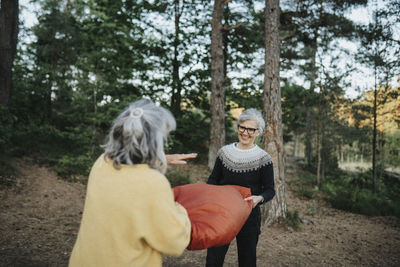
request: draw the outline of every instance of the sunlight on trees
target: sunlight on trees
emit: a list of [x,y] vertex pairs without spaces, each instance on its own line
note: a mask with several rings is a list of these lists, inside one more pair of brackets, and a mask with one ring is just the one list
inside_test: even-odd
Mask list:
[[[264,100],[265,79],[265,53],[270,56],[272,52],[265,49],[267,37],[265,31],[265,1],[215,1],[222,5],[217,17],[213,18],[214,2],[202,0],[184,1],[177,0],[141,1],[34,0],[37,22],[28,26],[21,23],[17,49],[14,60],[12,77],[13,87],[2,86],[0,112],[0,149],[10,156],[28,155],[53,166],[64,176],[86,175],[90,164],[101,152],[100,146],[114,116],[129,103],[139,98],[147,97],[170,109],[177,119],[178,128],[166,145],[169,152],[200,152],[199,161],[207,162],[220,146],[234,138],[233,110],[252,107],[262,110],[275,107],[267,116],[268,123],[282,108],[281,130],[285,147],[292,147],[291,155],[306,159],[307,169],[316,175],[316,182],[323,187],[330,175],[339,173],[342,163],[361,162],[375,168],[377,189],[386,169],[400,167],[400,107],[399,84],[393,81],[400,77],[399,4],[392,0],[371,3],[373,19],[366,24],[351,20],[347,14],[354,8],[364,8],[366,0],[351,1],[291,0],[281,1],[279,23],[279,77],[270,76],[278,82],[274,88],[280,91],[281,106]],[[363,78],[376,81],[361,90],[357,97],[348,98],[346,92],[364,83],[352,84],[360,65],[371,70],[372,76]],[[351,51],[340,44],[343,39],[357,48]],[[14,53],[10,50],[0,57],[12,58]],[[0,78],[5,79],[8,74],[2,69]],[[278,102],[279,95],[271,98]]]

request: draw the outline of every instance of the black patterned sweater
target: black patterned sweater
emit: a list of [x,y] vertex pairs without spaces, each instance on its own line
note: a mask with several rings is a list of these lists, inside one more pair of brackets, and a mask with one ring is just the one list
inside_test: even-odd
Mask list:
[[264,199],[261,204],[270,200],[275,196],[274,182],[273,165],[271,156],[265,151],[256,145],[252,149],[244,150],[238,148],[236,142],[223,147],[218,151],[216,161],[213,170],[208,179],[207,183],[217,185],[237,185],[250,188],[252,195],[261,195]]

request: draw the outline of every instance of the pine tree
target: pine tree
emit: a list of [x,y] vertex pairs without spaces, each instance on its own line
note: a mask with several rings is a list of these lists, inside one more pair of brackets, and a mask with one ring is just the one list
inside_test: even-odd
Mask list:
[[[309,83],[310,94],[312,94],[316,88],[316,81],[318,77],[317,56],[321,45],[322,35],[331,40],[335,38],[352,38],[354,31],[354,26],[352,22],[344,17],[344,12],[354,6],[366,4],[367,0],[351,1],[332,1],[311,0],[307,1],[290,1],[285,5],[287,21],[292,22],[287,26],[286,41],[289,45],[294,43],[300,49],[296,52],[302,55],[294,58],[300,60],[299,69],[301,73],[304,73],[306,79]],[[306,149],[306,158],[308,166],[311,167],[312,163],[312,151],[313,121],[315,116],[313,113],[313,104],[309,103],[307,114],[307,129],[305,141]],[[294,53],[293,49],[284,49],[292,54]]]
[[225,0],[214,0],[214,8],[211,23],[212,27],[211,36],[211,84],[210,107],[211,118],[210,129],[210,139],[208,161],[208,166],[211,170],[214,165],[217,151],[224,145],[225,141],[225,88],[224,86],[225,78],[223,44],[223,28],[222,21],[224,12]]
[[274,175],[276,196],[263,208],[263,215],[266,216],[266,224],[272,223],[279,217],[285,217],[287,212],[284,164],[284,154],[282,130],[282,116],[281,103],[280,78],[280,39],[279,35],[280,15],[279,0],[266,0],[265,5],[265,35],[266,39],[265,46],[265,63],[264,86],[264,109],[266,126],[266,130],[264,134],[264,142],[263,146],[266,151],[269,152],[273,160],[274,168]]
[[10,97],[12,90],[12,73],[13,63],[17,47],[18,35],[18,27],[19,9],[18,0],[1,0],[0,15],[0,105],[8,106]]
[[387,7],[386,9],[374,9],[373,20],[368,25],[361,27],[359,31],[361,43],[361,48],[359,52],[358,60],[364,64],[374,68],[374,92],[372,112],[373,129],[372,140],[372,179],[375,193],[377,189],[377,156],[378,128],[377,123],[379,119],[377,111],[379,108],[378,95],[379,87],[382,83],[385,88],[388,88],[390,79],[397,74],[400,68],[399,58],[397,56],[400,50],[399,42],[393,39],[393,19],[384,19],[391,14],[391,7]]

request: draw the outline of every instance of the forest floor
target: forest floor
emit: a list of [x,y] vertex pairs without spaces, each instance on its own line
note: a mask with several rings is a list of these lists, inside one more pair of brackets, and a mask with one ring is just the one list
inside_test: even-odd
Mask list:
[[[333,209],[319,197],[309,200],[296,194],[295,179],[297,171],[295,161],[288,159],[287,164],[286,178],[288,182],[287,193],[287,204],[290,211],[298,211],[302,221],[301,230],[296,231],[282,223],[276,223],[270,226],[263,226],[258,246],[258,266],[400,266],[400,219],[393,217],[369,217]],[[13,164],[20,172],[16,186],[0,191],[0,266],[66,266],[78,231],[85,197],[85,186],[79,183],[71,183],[61,179],[52,171],[27,159],[13,159]],[[186,251],[179,257],[164,257],[164,266],[204,266],[206,251]],[[205,166],[189,163],[188,165],[173,167],[179,171],[187,173],[195,181],[203,181],[209,176]],[[225,260],[225,266],[237,266],[236,245],[233,241]]]

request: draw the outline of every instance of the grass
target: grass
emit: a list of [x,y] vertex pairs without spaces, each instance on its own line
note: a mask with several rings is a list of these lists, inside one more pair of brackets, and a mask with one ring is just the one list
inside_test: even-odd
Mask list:
[[289,183],[291,190],[296,194],[301,197],[304,197],[308,199],[314,199],[319,191],[317,186],[316,185],[316,176],[313,174],[309,172],[305,171],[298,171],[295,181]]
[[[351,172],[358,171],[366,171],[372,167],[372,163],[370,162],[339,162],[339,168],[346,171],[353,171]],[[390,166],[384,169],[388,171],[400,173],[400,168],[398,165],[397,167],[393,166]]]
[[[374,193],[371,169],[365,170],[356,164],[351,164],[352,170],[343,171],[338,171],[337,173],[325,176],[321,183],[320,191],[316,185],[316,176],[308,171],[304,170],[297,170],[297,175],[295,180],[289,183],[289,187],[296,195],[309,199],[318,199],[322,198],[330,203],[332,207],[354,213],[362,214],[370,216],[395,216],[400,217],[400,181],[385,175],[376,179],[376,191]],[[314,206],[307,211],[307,215],[312,215],[316,213],[316,203],[314,200]]]
[[317,211],[318,203],[317,201],[313,200],[313,206],[307,211],[306,215],[311,216],[312,216],[316,215]]
[[296,231],[301,231],[301,229],[300,225],[302,222],[300,216],[299,218],[299,214],[298,210],[290,211],[289,209],[286,214],[286,218],[284,219],[284,223],[289,227],[293,228]]

